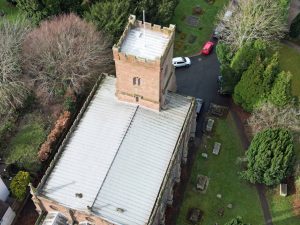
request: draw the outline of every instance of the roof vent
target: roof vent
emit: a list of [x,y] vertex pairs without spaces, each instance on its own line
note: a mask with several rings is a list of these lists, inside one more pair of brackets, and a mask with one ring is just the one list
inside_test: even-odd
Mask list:
[[75,196],[78,198],[82,198],[83,196],[83,194],[81,193],[75,193]]
[[121,208],[116,208],[116,211],[122,213],[126,212],[125,211],[125,209]]

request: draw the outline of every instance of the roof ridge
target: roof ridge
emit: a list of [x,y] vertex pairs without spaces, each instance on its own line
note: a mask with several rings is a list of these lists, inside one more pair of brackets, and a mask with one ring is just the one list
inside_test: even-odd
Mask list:
[[129,123],[125,133],[122,138],[122,139],[114,156],[113,160],[112,160],[110,165],[99,189],[97,193],[91,206],[89,207],[88,205],[88,208],[92,210],[96,201],[101,190],[111,169],[114,162],[122,144],[126,136],[131,125],[134,118],[139,107],[139,105],[137,105]]

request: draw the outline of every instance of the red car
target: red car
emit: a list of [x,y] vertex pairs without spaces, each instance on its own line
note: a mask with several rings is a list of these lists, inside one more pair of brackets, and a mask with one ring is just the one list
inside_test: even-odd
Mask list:
[[213,42],[209,41],[207,42],[206,42],[202,50],[201,51],[202,54],[209,55],[211,52],[213,48],[214,44]]

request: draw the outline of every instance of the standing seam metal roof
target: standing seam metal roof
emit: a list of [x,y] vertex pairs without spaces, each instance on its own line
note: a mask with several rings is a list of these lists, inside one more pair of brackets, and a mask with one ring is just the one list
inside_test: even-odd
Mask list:
[[[60,157],[42,189],[42,195],[68,207],[85,211],[88,206],[93,206],[93,212],[101,217],[117,224],[128,225],[142,225],[147,224],[152,211],[174,150],[192,102],[190,98],[171,93],[166,96],[169,102],[167,109],[160,112],[156,112],[136,105],[118,101],[114,95],[115,91],[115,78],[105,77],[74,132],[71,136]],[[83,193],[83,198],[75,197],[75,193]]]

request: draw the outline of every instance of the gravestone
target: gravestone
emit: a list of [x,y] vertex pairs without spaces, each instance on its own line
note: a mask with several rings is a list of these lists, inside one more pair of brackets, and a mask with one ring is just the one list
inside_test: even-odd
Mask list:
[[204,191],[207,185],[208,177],[200,174],[197,176],[197,182],[196,189],[199,190]]
[[201,155],[202,157],[207,159],[208,158],[208,154],[206,153],[202,153]]
[[189,26],[194,27],[198,27],[199,23],[199,18],[197,16],[193,16],[191,15],[186,17],[186,22]]
[[218,155],[220,150],[221,144],[222,143],[215,142],[214,144],[213,153],[214,155]]
[[189,210],[188,220],[193,224],[197,224],[201,219],[202,218],[202,214],[201,210],[196,208],[193,208]]
[[287,195],[287,184],[281,183],[280,186],[280,196],[282,196],[286,197]]
[[211,132],[213,128],[214,122],[214,120],[212,119],[208,119],[206,127],[206,131]]

